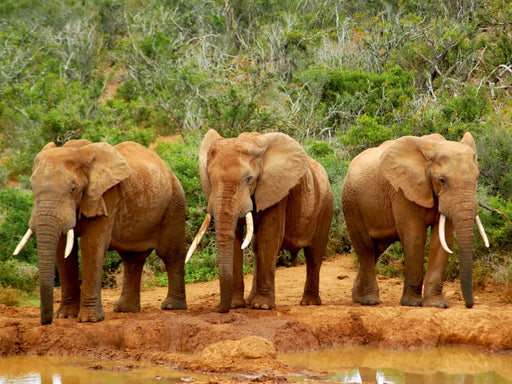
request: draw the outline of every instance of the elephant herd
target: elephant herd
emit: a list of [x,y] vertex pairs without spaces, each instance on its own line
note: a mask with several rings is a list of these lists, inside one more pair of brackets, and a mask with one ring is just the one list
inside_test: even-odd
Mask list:
[[[299,143],[284,133],[242,133],[236,138],[224,138],[211,129],[203,139],[199,153],[200,182],[208,201],[206,217],[187,253],[185,242],[186,205],[184,192],[177,178],[167,164],[151,151],[136,143],[126,141],[115,146],[83,140],[72,140],[59,147],[52,143],[47,144],[36,156],[30,181],[34,196],[34,204],[27,232],[14,252],[18,254],[33,234],[37,234],[42,324],[50,324],[54,318],[53,303],[54,267],[56,262],[61,284],[61,304],[55,315],[58,319],[75,317],[82,322],[102,321],[105,316],[101,302],[101,281],[103,261],[107,250],[118,251],[124,266],[121,296],[114,306],[116,312],[136,312],[140,310],[140,289],[142,269],[146,258],[154,251],[164,262],[168,276],[168,292],[161,309],[186,309],[184,267],[213,219],[215,224],[220,282],[219,312],[227,312],[232,308],[249,306],[256,309],[273,309],[275,305],[275,280],[276,260],[280,248],[295,254],[303,249],[306,262],[307,274],[301,305],[320,305],[319,274],[328,239],[333,211],[333,196],[326,170],[317,162],[308,156]],[[469,132],[458,142],[449,141],[437,134],[420,137],[406,136],[364,151],[351,161],[342,189],[343,212],[353,247],[359,259],[359,270],[353,286],[352,300],[363,305],[375,305],[380,303],[375,267],[378,257],[392,242],[401,241],[404,249],[404,282],[401,305],[447,307],[448,303],[441,293],[445,270],[455,232],[457,236],[460,261],[461,287],[466,306],[472,308],[472,260],[473,228],[475,221],[487,247],[488,241],[477,214],[476,192],[478,172],[475,142]],[[250,243],[255,257],[254,279],[250,295],[244,299],[243,251]],[[428,263],[424,280],[423,264],[428,228],[431,228]],[[81,250],[82,264],[81,281],[79,274],[78,246]]]

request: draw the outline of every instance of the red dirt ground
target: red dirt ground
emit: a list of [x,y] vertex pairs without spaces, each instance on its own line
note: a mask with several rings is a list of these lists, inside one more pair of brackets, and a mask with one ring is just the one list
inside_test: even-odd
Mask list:
[[[512,288],[497,284],[488,284],[483,291],[475,292],[475,306],[471,309],[465,309],[458,282],[445,284],[444,293],[450,304],[449,309],[401,307],[399,303],[402,290],[402,280],[379,277],[382,304],[375,307],[367,307],[351,302],[351,289],[356,271],[352,255],[338,255],[323,262],[320,283],[323,306],[303,307],[299,305],[305,279],[305,266],[278,269],[276,276],[276,309],[271,311],[237,309],[225,314],[216,313],[215,309],[219,299],[219,281],[187,285],[188,310],[171,312],[160,310],[160,303],[165,297],[167,288],[145,288],[142,293],[142,312],[135,314],[114,313],[111,308],[121,293],[119,289],[101,291],[106,318],[103,322],[82,324],[73,319],[57,319],[49,326],[40,326],[39,307],[19,308],[0,306],[0,356],[19,355],[84,356],[102,359],[149,361],[188,371],[222,373],[236,381],[241,377],[261,380],[278,381],[286,375],[293,374],[293,369],[276,359],[276,353],[310,351],[330,346],[371,344],[382,348],[399,349],[413,349],[451,345],[471,345],[490,352],[512,353]],[[246,276],[246,288],[250,289],[253,276]],[[56,301],[60,296],[60,291],[56,289]]]

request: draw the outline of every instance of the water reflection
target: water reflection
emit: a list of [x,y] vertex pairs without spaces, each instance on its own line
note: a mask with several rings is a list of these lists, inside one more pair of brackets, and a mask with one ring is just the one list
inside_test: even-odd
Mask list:
[[[432,384],[512,384],[512,354],[485,354],[470,348],[448,347],[414,351],[386,350],[370,347],[357,346],[328,349],[316,352],[287,354],[279,355],[279,359],[293,367],[323,374],[311,374],[310,377],[321,377],[323,382],[347,383]],[[37,356],[21,356],[17,357],[0,358],[0,384],[67,384],[71,383],[110,384],[160,383],[209,382],[213,378],[205,375],[183,373],[158,365],[131,362],[109,361],[100,361],[82,358],[64,358]],[[288,381],[309,381],[307,375],[301,378],[289,377]]]
[[71,383],[106,384],[121,383],[125,384],[146,383],[174,383],[193,382],[205,379],[201,374],[193,376],[169,369],[164,366],[140,363],[112,361],[102,361],[80,358],[64,358],[37,356],[20,356],[16,357],[0,358],[0,384],[67,384]]
[[355,347],[343,347],[323,350],[318,352],[286,354],[279,356],[280,360],[293,367],[318,372],[327,372],[327,380],[331,382],[344,383],[360,383],[371,382],[395,384],[512,384],[512,355],[494,354],[485,354],[470,348],[458,347],[446,347],[414,351],[396,350],[384,350],[373,347],[357,346]]
[[336,373],[328,375],[328,381],[336,383],[360,383],[375,382],[381,384],[437,384],[510,384],[512,381],[506,379],[493,372],[487,372],[479,374],[457,375],[451,375],[440,372],[436,372],[431,374],[423,374],[409,373],[398,370],[389,369],[377,370],[366,368],[355,368],[350,371],[343,373]]

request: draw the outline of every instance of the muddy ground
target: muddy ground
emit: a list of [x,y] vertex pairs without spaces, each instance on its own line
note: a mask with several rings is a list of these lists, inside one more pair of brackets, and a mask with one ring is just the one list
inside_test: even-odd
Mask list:
[[[276,275],[276,309],[271,311],[236,309],[227,314],[220,314],[215,311],[219,298],[218,281],[187,285],[188,311],[161,311],[160,304],[166,294],[166,288],[144,288],[142,294],[142,312],[135,314],[122,314],[111,311],[120,294],[120,289],[102,290],[106,318],[103,322],[82,324],[73,319],[57,319],[49,326],[40,326],[39,307],[19,308],[0,306],[0,356],[30,354],[56,356],[84,356],[102,359],[119,359],[156,362],[182,370],[225,374],[234,379],[279,380],[295,372],[276,358],[276,353],[318,350],[329,346],[371,344],[381,348],[400,349],[415,349],[451,345],[472,345],[484,351],[512,354],[512,287],[498,284],[489,284],[481,291],[475,293],[475,306],[471,309],[465,309],[458,281],[445,284],[444,293],[450,304],[449,309],[401,307],[399,303],[402,289],[402,279],[379,277],[382,304],[375,307],[365,307],[351,302],[351,288],[356,272],[352,255],[338,255],[325,261],[322,267],[320,284],[323,306],[301,307],[299,303],[305,279],[305,266],[279,268]],[[250,289],[253,276],[246,276],[246,290]],[[56,289],[56,301],[60,296],[60,291]]]

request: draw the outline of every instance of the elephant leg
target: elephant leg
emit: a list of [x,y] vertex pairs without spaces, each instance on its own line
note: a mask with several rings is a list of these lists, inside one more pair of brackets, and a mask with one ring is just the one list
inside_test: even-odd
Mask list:
[[80,305],[80,286],[79,275],[78,252],[78,245],[75,237],[73,248],[68,258],[64,258],[65,239],[64,235],[59,242],[57,250],[57,265],[61,287],[61,301],[60,306],[56,313],[56,318],[74,318],[78,316]]
[[380,304],[379,291],[375,270],[375,264],[379,254],[374,240],[370,235],[369,231],[365,226],[365,221],[362,217],[360,207],[356,204],[351,204],[348,199],[344,203],[343,210],[353,248],[357,256],[359,263],[359,268],[353,284],[352,295],[353,302],[365,305],[376,305]]
[[404,281],[403,292],[401,300],[401,304],[405,306],[422,306],[423,265],[424,257],[424,252],[426,240],[426,231],[422,228],[409,228],[407,231],[407,236],[402,236],[402,244],[404,252]]
[[184,238],[185,240],[185,211],[177,208],[184,205],[184,201],[182,201],[182,196],[178,195],[175,198],[175,203],[171,204],[165,216],[161,226],[164,230],[161,232],[156,253],[163,261],[165,265],[168,277],[168,290],[166,298],[161,304],[161,308],[165,310],[178,310],[187,309],[185,285],[185,256],[186,252]]
[[143,252],[118,252],[122,259],[124,264],[123,271],[123,281],[121,297],[118,300],[114,305],[114,311],[119,312],[139,312],[141,307],[140,302],[140,296],[141,276],[145,260],[153,250]]
[[251,293],[248,300],[251,307],[257,309],[271,309],[275,308],[275,275],[277,254],[282,244],[284,236],[285,217],[286,207],[286,198],[280,202],[264,211],[258,223],[255,241],[253,241],[253,248],[255,256],[255,269]]
[[[303,296],[301,301],[301,305],[321,305],[321,301],[319,293],[319,288],[320,270],[323,258],[328,241],[329,227],[326,226],[315,233],[311,246],[304,248],[304,254],[306,261],[306,267],[307,273]],[[324,216],[330,217],[332,216],[332,210],[325,210],[319,217],[319,223],[331,221]]]
[[184,258],[174,259],[176,258],[167,259],[162,257],[165,264],[168,277],[168,290],[166,298],[161,304],[161,308],[165,310],[180,310],[187,309],[185,286]]
[[88,225],[82,230],[81,237],[82,265],[82,281],[80,299],[80,310],[78,316],[78,321],[83,322],[95,322],[103,320],[105,317],[101,302],[101,283],[103,262],[110,240],[112,226],[115,214],[110,216],[95,218],[89,221]]
[[322,259],[325,250],[325,246],[321,249],[323,247],[316,248],[312,246],[304,248],[304,254],[306,261],[306,279],[303,296],[300,303],[302,305],[321,305],[321,299],[319,293],[319,276]]
[[234,246],[233,253],[233,294],[232,299],[231,308],[236,308],[245,307],[246,303],[244,297],[244,290],[243,267],[243,251],[241,247],[243,236],[243,226],[237,225],[235,232]]
[[379,291],[375,270],[376,260],[380,254],[373,239],[372,240],[367,232],[361,232],[356,236],[351,236],[353,247],[358,257],[359,263],[359,269],[353,284],[352,297],[353,302],[359,303],[363,305],[376,305],[380,304]]
[[[330,225],[321,225],[326,222],[330,224],[332,216],[332,205],[327,203],[323,208],[318,218],[318,224],[317,229],[312,240],[312,244],[304,249],[304,253],[306,261],[307,274],[303,297],[301,301],[301,305],[321,305],[319,290],[320,270],[323,258],[328,241]],[[294,261],[298,252],[292,252]]]
[[289,266],[296,266],[298,265],[298,261],[297,259],[299,251],[290,251],[289,264]]
[[[442,247],[439,239],[438,224],[432,226],[427,268],[424,286],[424,291],[423,306],[430,306],[444,308],[448,308],[449,306],[448,301],[442,296],[442,291],[445,275],[446,266],[448,261],[448,254]],[[451,223],[447,223],[446,228],[446,237],[447,245],[451,248],[453,241],[453,228]]]

